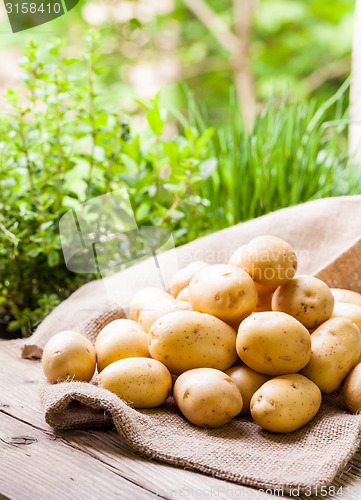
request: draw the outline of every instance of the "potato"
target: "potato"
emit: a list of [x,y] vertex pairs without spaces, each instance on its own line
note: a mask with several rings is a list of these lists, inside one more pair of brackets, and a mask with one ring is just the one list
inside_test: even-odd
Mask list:
[[125,329],[125,330],[130,331],[134,329],[139,329],[140,327],[138,322],[124,318],[121,319],[115,320],[114,320],[107,324],[98,334],[96,338],[95,344],[95,348],[96,348],[98,344],[108,333],[112,333],[114,331],[114,327]]
[[344,317],[336,317],[330,319],[318,327],[311,335],[312,354],[308,364],[299,372],[314,382],[320,389],[324,393],[328,394],[337,390],[353,367],[357,364],[361,353],[361,336],[359,328],[350,320]]
[[312,420],[320,408],[322,396],[320,391],[316,384],[299,374],[288,374],[271,379],[264,384],[256,391],[251,400],[251,415],[255,422],[261,427],[266,430],[278,433],[284,433],[296,431]]
[[189,302],[189,296],[188,294],[189,290],[189,286],[187,286],[179,292],[176,298],[176,300],[180,300],[182,301]]
[[130,320],[120,320],[113,321],[106,326],[107,332],[96,342],[96,354],[98,371],[101,372],[105,367],[114,362],[124,358],[135,357],[149,357],[148,342],[148,336],[146,332],[142,330],[139,324]]
[[361,294],[354,291],[344,289],[332,288],[331,287],[331,292],[334,297],[335,301],[335,302],[350,303],[360,306],[361,306]]
[[140,313],[143,309],[161,300],[167,299],[172,300],[173,298],[170,294],[161,289],[154,287],[145,287],[136,293],[132,299],[129,308],[129,315],[131,320],[138,321]]
[[360,330],[361,328],[361,306],[352,303],[348,303],[336,302],[334,308],[332,316],[335,317],[340,317],[340,316],[349,318],[353,322],[357,325]]
[[257,372],[245,365],[239,366],[234,366],[226,370],[225,372],[232,380],[236,384],[238,388],[241,393],[243,401],[243,406],[240,415],[246,415],[250,414],[250,401],[253,395],[264,383],[270,379],[270,377],[266,375]]
[[255,309],[254,312],[260,312],[271,311],[272,309],[272,300],[273,294],[268,294],[270,295],[265,295],[259,296],[257,304]]
[[259,312],[252,315],[244,320],[240,325],[238,332],[236,344],[237,352],[240,358],[247,366],[260,373],[273,376],[292,373],[298,371],[306,365],[310,358],[311,354],[311,342],[310,335],[307,329],[293,317],[281,312]]
[[246,245],[241,245],[243,246],[238,247],[231,256],[228,262],[229,265],[232,265],[237,267],[241,267],[242,255],[242,253],[246,247]]
[[148,337],[148,345],[151,356],[165,364],[172,374],[179,375],[187,370],[204,367],[214,368],[225,370],[234,364],[237,359],[236,348],[235,350],[236,333],[231,327],[213,316],[193,311],[179,311],[169,313],[161,317],[152,325]]
[[289,244],[283,240],[273,235],[263,235],[253,239],[246,245],[237,250],[231,257],[230,262],[247,271],[254,280],[262,286],[271,287],[276,287],[285,284],[293,278],[297,270],[297,258],[295,252]]
[[253,281],[247,273],[241,269],[227,264],[220,264],[207,267],[195,275],[191,281],[188,288],[189,301],[193,310],[210,314],[228,323],[234,323],[239,322],[251,313],[255,309],[258,298],[256,288]]
[[94,374],[96,366],[96,358],[95,351],[92,344],[86,337],[75,331],[63,331],[54,335],[47,343],[43,351],[42,364],[43,371],[49,382],[54,383],[70,379],[89,382]]
[[353,413],[361,413],[361,363],[358,363],[351,371],[348,375],[345,381],[343,388],[343,395],[345,404],[348,409]]
[[139,323],[141,327],[144,331],[148,333],[152,325],[157,319],[166,314],[170,312],[179,311],[190,310],[191,308],[189,303],[184,301],[179,301],[174,299],[170,300],[166,299],[150,306],[147,308],[142,310],[139,316]]
[[312,329],[317,327],[322,323],[330,318],[332,314],[334,305],[334,298],[328,286],[322,281],[312,276],[297,276],[286,284],[278,288],[273,295],[272,302],[272,310],[284,312],[294,317],[299,321],[307,328]]
[[172,389],[172,377],[168,370],[163,364],[156,360],[144,357],[135,357],[122,359],[107,366],[99,375],[98,385],[102,388],[107,389],[126,401],[129,405],[135,408],[152,408],[163,404],[170,394]]
[[171,281],[170,290],[173,297],[177,297],[177,296],[181,290],[188,286],[191,280],[194,276],[196,274],[201,270],[209,265],[205,262],[201,261],[194,261],[178,271],[173,277]]
[[190,370],[180,375],[177,379],[174,385],[173,394],[176,404],[186,418],[192,423],[201,427],[218,427],[227,423],[241,411],[242,407],[242,396],[236,384],[224,372],[210,368],[199,368]]

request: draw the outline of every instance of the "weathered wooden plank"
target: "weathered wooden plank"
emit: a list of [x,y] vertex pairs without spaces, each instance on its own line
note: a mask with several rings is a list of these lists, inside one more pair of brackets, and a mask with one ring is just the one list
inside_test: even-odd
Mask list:
[[50,433],[44,432],[2,413],[0,429],[0,492],[13,500],[46,500],[58,498],[64,500],[89,497],[96,500],[102,500],[106,498],[119,498],[119,492],[122,492],[121,497],[125,499],[132,499],[148,500],[156,496],[120,476],[108,465],[92,458],[73,447],[64,445],[63,441]]

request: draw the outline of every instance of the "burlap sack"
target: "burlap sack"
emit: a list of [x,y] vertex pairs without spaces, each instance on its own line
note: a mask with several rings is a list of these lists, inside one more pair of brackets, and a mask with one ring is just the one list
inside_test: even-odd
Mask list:
[[[171,397],[163,407],[150,410],[134,410],[114,395],[91,384],[70,382],[51,386],[45,383],[41,390],[41,397],[44,403],[46,421],[56,429],[69,429],[107,426],[113,423],[121,436],[131,447],[143,455],[182,467],[187,467],[234,482],[259,487],[281,487],[286,492],[292,487],[299,487],[301,492],[317,486],[329,485],[357,450],[360,442],[361,416],[348,414],[339,395],[325,397],[320,411],[313,421],[303,428],[291,434],[279,435],[262,430],[247,417],[237,418],[222,428],[210,430],[197,428],[185,420],[175,408]],[[347,287],[361,292],[361,196],[353,196],[318,200],[282,210],[199,239],[175,250],[180,266],[195,259],[203,259],[212,262],[226,262],[233,251],[256,235],[268,233],[285,238],[296,248],[299,258],[299,273],[317,274],[331,286]],[[148,260],[107,279],[107,290],[112,286],[120,293],[118,303],[115,307],[109,304],[109,294],[104,294],[104,283],[97,281],[85,285],[54,310],[42,323],[24,348],[23,357],[38,357],[48,338],[58,331],[73,328],[82,332],[94,341],[99,329],[113,319],[123,317],[125,313],[122,307],[127,305],[132,295],[140,288],[153,283],[148,272],[152,263]],[[174,270],[170,265],[175,254],[171,251],[159,256],[160,265],[171,275]]]

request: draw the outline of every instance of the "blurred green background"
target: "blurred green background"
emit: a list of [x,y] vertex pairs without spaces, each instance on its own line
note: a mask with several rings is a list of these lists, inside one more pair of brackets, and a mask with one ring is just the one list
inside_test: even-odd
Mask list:
[[[281,93],[286,87],[296,94],[304,97],[315,96],[321,102],[335,92],[350,71],[354,4],[353,0],[208,0],[113,0],[91,1],[81,0],[75,8],[64,16],[47,24],[12,35],[3,5],[1,6],[0,43],[0,90],[10,85],[16,86],[17,61],[26,43],[32,39],[44,46],[53,35],[68,39],[68,53],[75,57],[81,56],[81,37],[89,27],[99,32],[103,51],[103,65],[107,70],[104,80],[107,86],[109,103],[115,100],[123,110],[134,110],[134,98],[147,98],[155,95],[161,88],[167,87],[162,97],[181,107],[185,104],[176,82],[184,81],[197,95],[201,95],[213,116],[222,120],[227,106],[230,82],[235,80],[234,60],[247,63],[252,81],[250,92],[255,95],[257,103],[262,103],[270,94]],[[240,34],[241,43],[227,35]],[[229,44],[235,42],[233,57]],[[243,22],[249,18],[250,30]],[[251,5],[251,12],[247,14],[247,4]]]

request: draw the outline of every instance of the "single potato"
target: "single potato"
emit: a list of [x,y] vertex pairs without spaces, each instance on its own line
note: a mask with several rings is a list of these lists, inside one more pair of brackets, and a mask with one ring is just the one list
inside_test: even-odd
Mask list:
[[231,256],[228,262],[229,265],[232,265],[237,267],[241,267],[240,262],[241,264],[242,258],[242,253],[243,251],[246,247],[246,245],[242,245],[235,250]]
[[188,288],[189,301],[193,310],[213,315],[225,322],[232,323],[239,322],[247,316],[252,313],[256,306],[258,298],[256,288],[253,281],[247,273],[241,269],[227,264],[219,264],[207,267],[195,275],[191,281]]
[[157,303],[155,303],[148,307],[142,310],[139,316],[139,323],[141,327],[144,331],[148,333],[153,323],[158,319],[166,314],[170,312],[190,310],[191,308],[189,303],[184,301],[175,300],[175,299],[170,300],[166,299]]
[[331,288],[331,292],[334,296],[335,302],[349,303],[361,306],[361,294],[357,292],[345,289]]
[[47,343],[43,351],[42,364],[43,372],[49,382],[54,383],[60,382],[69,379],[80,381],[90,381],[94,374],[96,366],[96,356],[94,348],[92,344],[86,337],[75,331],[64,331],[54,335]]
[[172,377],[168,370],[163,364],[156,360],[144,357],[133,357],[119,360],[107,366],[99,375],[98,385],[102,388],[109,390],[124,400],[131,406],[135,408],[152,408],[161,405],[170,395],[172,388]]
[[294,317],[303,324],[306,328],[311,329],[315,328],[330,318],[332,314],[334,306],[334,298],[328,286],[322,281],[312,276],[298,276],[276,290],[272,298],[272,310],[284,312]]
[[115,327],[123,330],[131,331],[134,329],[139,329],[139,323],[136,321],[130,320],[125,318],[121,318],[123,319],[114,320],[109,323],[104,327],[102,329],[98,334],[95,343],[95,348],[96,348],[98,344],[108,333],[112,333],[113,332]]
[[271,379],[264,384],[253,395],[251,401],[251,415],[255,422],[261,427],[266,430],[277,433],[286,433],[296,431],[312,420],[320,408],[322,396],[320,391],[316,384],[299,374],[288,374]]
[[343,386],[343,395],[345,404],[348,409],[353,413],[361,413],[361,363],[358,363],[351,371],[347,377]]
[[173,277],[171,281],[170,290],[172,296],[176,298],[180,291],[187,287],[194,276],[196,274],[203,269],[209,265],[208,263],[201,261],[194,261],[178,271]]
[[242,396],[237,386],[228,375],[216,369],[208,368],[200,368],[190,370],[180,375],[177,379],[174,385],[173,394],[176,404],[186,418],[195,425],[202,427],[218,427],[227,423],[241,411],[242,407]]
[[292,247],[285,241],[273,235],[265,235],[254,238],[243,248],[236,250],[229,261],[243,269],[259,284],[266,287],[276,287],[285,284],[293,278],[297,270],[297,259],[296,254]]
[[188,370],[195,368],[207,367],[225,370],[233,365],[237,359],[237,355],[235,347],[236,333],[231,327],[215,317],[194,311],[178,311],[169,313],[161,317],[152,325],[148,337],[149,351],[152,357],[165,364],[172,374],[179,375]]
[[236,344],[237,353],[240,358],[247,366],[260,373],[273,376],[293,373],[298,371],[306,365],[310,358],[311,354],[311,340],[309,332],[301,323],[291,316],[281,312],[260,312],[252,314],[241,323],[238,332]]
[[176,300],[180,300],[182,301],[189,302],[189,296],[188,294],[189,290],[189,286],[187,286],[179,292],[176,298]]
[[232,380],[236,384],[238,388],[241,393],[243,401],[243,406],[240,415],[250,415],[250,402],[253,395],[262,385],[270,379],[270,377],[266,375],[257,372],[245,365],[240,366],[234,366],[226,370],[225,372]]
[[138,321],[140,313],[143,309],[148,307],[155,303],[159,302],[161,300],[167,299],[171,300],[174,298],[170,294],[159,288],[153,287],[145,287],[136,293],[132,299],[129,308],[129,316],[131,320]]
[[356,324],[361,331],[361,306],[351,303],[336,302],[334,307],[332,317],[338,317],[342,316],[348,318]]
[[341,386],[343,381],[350,371],[358,362],[361,352],[361,336],[359,328],[349,319],[345,317],[336,317],[330,319],[318,327],[311,335],[312,353],[308,364],[299,372],[315,383],[323,393],[329,394],[335,391]]
[[120,319],[112,322],[106,326],[107,332],[96,344],[96,353],[98,372],[100,372],[110,364],[121,359],[133,357],[149,357],[148,342],[148,334],[142,329],[138,323],[129,320],[129,324],[124,320]]

